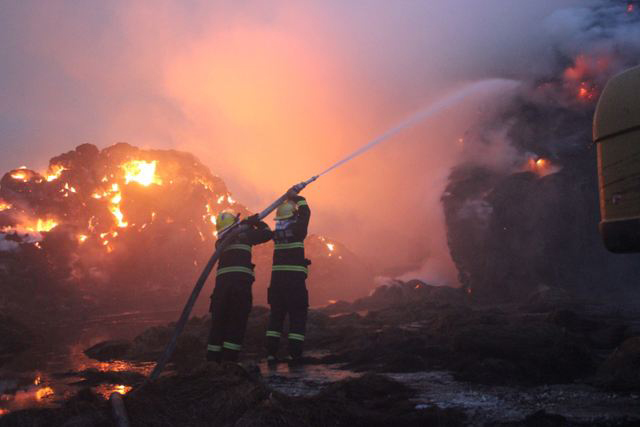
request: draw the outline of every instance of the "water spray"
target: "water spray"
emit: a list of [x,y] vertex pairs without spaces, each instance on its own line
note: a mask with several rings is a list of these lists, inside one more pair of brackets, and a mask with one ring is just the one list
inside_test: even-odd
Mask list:
[[[411,116],[399,124],[364,145],[318,174],[294,186],[257,215],[261,221],[288,199],[291,192],[298,193],[307,186],[326,174],[368,151],[382,142],[391,138],[399,133],[456,104],[463,99],[470,95],[480,91],[494,89],[507,83],[514,85],[513,81],[498,79],[491,79],[471,84],[456,92],[450,96]],[[241,222],[236,222],[225,234],[199,277],[175,327],[174,332],[170,340],[149,377],[147,382],[156,380],[173,354],[178,338],[181,334],[187,322],[194,305],[206,281],[222,252],[228,244],[236,236],[249,227]]]

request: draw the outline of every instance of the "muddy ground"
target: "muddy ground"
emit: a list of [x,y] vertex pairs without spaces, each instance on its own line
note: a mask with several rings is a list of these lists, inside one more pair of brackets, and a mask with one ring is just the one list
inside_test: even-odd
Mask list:
[[[256,365],[264,356],[263,348],[268,309],[256,306],[251,314],[243,355],[243,366],[203,364],[209,323],[207,317],[193,317],[180,340],[167,374],[155,384],[137,389],[143,377],[132,372],[76,372],[87,387],[102,383],[126,384],[135,387],[123,398],[133,425],[405,425],[597,425],[610,426],[640,424],[640,311],[583,299],[546,287],[518,303],[497,305],[475,300],[473,296],[453,289],[433,287],[417,281],[379,288],[372,296],[350,303],[340,302],[324,308],[310,311],[306,344],[308,356],[304,366],[284,375]],[[61,407],[14,411],[0,418],[0,426],[45,425],[111,425],[108,402],[88,389],[82,389],[76,396],[66,400]],[[172,325],[151,327],[132,340],[106,341],[86,351],[91,357],[102,360],[153,361],[160,354],[171,333]],[[309,373],[341,370],[350,374],[339,381],[314,382]]]

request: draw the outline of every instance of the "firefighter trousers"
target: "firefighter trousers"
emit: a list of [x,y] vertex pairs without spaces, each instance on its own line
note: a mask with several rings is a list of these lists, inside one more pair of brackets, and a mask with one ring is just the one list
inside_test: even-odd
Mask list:
[[211,326],[207,351],[207,360],[220,361],[237,361],[243,342],[247,323],[252,304],[252,286],[253,278],[243,273],[228,273],[218,277],[211,299]]
[[294,273],[291,278],[287,278],[285,273],[281,273],[281,278],[272,281],[268,291],[268,300],[271,309],[267,334],[267,349],[268,355],[276,357],[285,319],[288,315],[289,321],[289,331],[288,335],[289,353],[292,358],[298,358],[302,355],[306,326],[308,307],[308,293],[305,283],[305,279]]

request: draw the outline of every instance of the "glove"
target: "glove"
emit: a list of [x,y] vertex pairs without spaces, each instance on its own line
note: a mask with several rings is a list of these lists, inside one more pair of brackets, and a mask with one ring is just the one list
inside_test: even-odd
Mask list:
[[243,220],[242,223],[252,226],[256,226],[258,225],[260,221],[259,214],[255,214],[253,215],[252,215]]

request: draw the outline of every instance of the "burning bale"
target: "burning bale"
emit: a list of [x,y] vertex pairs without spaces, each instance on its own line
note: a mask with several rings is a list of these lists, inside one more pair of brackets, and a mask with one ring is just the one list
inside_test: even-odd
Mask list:
[[[235,201],[221,178],[215,176],[191,154],[168,150],[142,150],[125,143],[119,143],[101,150],[90,144],[80,145],[74,150],[51,159],[48,171],[43,174],[27,169],[16,169],[5,174],[0,182],[0,282],[9,312],[40,313],[47,317],[42,308],[77,314],[113,309],[172,308],[185,298],[198,274],[212,252],[216,238],[215,228],[216,214],[229,207],[245,217],[250,213],[243,205]],[[320,236],[308,236],[308,255],[314,262],[309,282],[319,291],[311,293],[316,303],[337,297],[351,297],[371,282],[370,272],[358,258],[341,244]],[[266,300],[266,285],[271,261],[272,245],[256,248],[259,281],[256,285],[256,301]],[[361,286],[342,287],[338,281],[346,281]],[[201,298],[202,307],[207,306],[206,298]]]
[[[640,14],[626,12],[624,2],[602,1],[587,9],[558,43],[548,72],[526,76],[515,96],[494,115],[466,134],[464,143],[481,147],[490,145],[497,135],[504,135],[514,151],[510,164],[488,166],[474,159],[458,166],[450,173],[448,186],[442,197],[446,219],[449,246],[453,260],[458,268],[460,282],[471,292],[500,298],[523,297],[541,286],[562,288],[583,294],[597,292],[608,293],[634,287],[640,275],[639,257],[612,255],[604,249],[598,231],[599,212],[595,149],[591,144],[591,123],[596,102],[605,82],[617,72],[636,63],[640,52],[640,42],[637,33],[640,23]],[[550,16],[546,23],[551,30],[563,28],[568,10]]]

